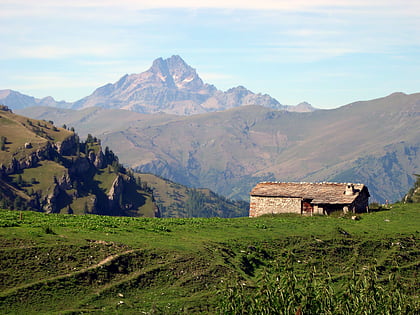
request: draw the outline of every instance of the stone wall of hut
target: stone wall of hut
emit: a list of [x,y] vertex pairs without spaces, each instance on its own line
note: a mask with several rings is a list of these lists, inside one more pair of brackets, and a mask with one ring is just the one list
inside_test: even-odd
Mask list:
[[270,197],[250,196],[250,206],[249,217],[256,217],[265,214],[293,213],[301,214],[301,198],[296,198],[274,197]]

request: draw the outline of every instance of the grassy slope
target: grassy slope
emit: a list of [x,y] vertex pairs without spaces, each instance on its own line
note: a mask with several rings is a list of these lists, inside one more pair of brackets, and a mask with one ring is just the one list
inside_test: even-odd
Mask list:
[[[13,157],[24,159],[35,150],[47,145],[48,141],[60,141],[73,134],[73,133],[65,129],[55,127],[49,122],[31,119],[5,111],[0,111],[1,135],[7,138],[6,151],[0,151],[0,163],[9,164]],[[35,192],[41,192],[45,197],[54,191],[54,177],[58,179],[68,173],[67,169],[56,160],[40,161],[35,167],[22,170],[19,174],[13,174],[7,177],[5,182],[1,181],[1,190],[4,194],[12,192],[28,202]],[[65,190],[68,196],[64,196],[57,210],[61,213],[83,214],[86,209],[93,209],[96,195],[103,203],[117,175],[111,171],[111,165],[95,172],[91,169],[84,178],[85,184],[92,189],[77,192],[75,187]],[[190,191],[184,186],[163,180],[151,175],[145,175],[148,182],[152,181],[151,185],[155,190],[159,205],[165,217],[182,217],[193,216],[187,212],[185,204],[190,197]],[[125,188],[123,198],[126,203],[132,205],[131,209],[118,214],[120,215],[139,216],[155,216],[155,206],[151,192],[143,191],[130,184]],[[205,196],[206,209],[216,209],[209,216],[242,216],[245,212],[238,213],[239,206],[216,196],[207,190],[203,189],[198,191]],[[137,114],[129,117],[128,121],[124,120],[125,111],[116,111],[113,119],[118,123],[126,123],[133,119],[149,119],[153,116]],[[88,142],[86,146],[86,152],[92,151],[97,154],[101,148],[98,142],[92,143]],[[84,111],[83,117],[104,113],[103,109],[89,109]],[[61,156],[64,163],[70,164],[77,159],[77,156]],[[26,142],[31,142],[33,148],[23,149]],[[22,186],[21,190],[11,187],[11,183]],[[108,118],[100,121],[106,122],[105,127],[111,123]],[[68,110],[59,110],[64,115]],[[9,196],[8,199],[13,203],[13,197]],[[223,202],[223,207],[217,207]],[[71,196],[78,196],[72,199]]]
[[[213,210],[215,214],[208,216],[231,217],[239,217],[248,215],[249,204],[245,203],[239,205],[239,204],[216,195],[208,189],[199,189],[189,188],[180,184],[167,180],[153,174],[148,174],[136,173],[140,178],[143,184],[153,189],[154,197],[161,211],[162,217],[169,218],[174,218],[191,217],[195,214],[188,213],[187,205],[193,191],[203,196],[203,205]],[[224,209],[219,209],[222,205]]]
[[[28,183],[24,189],[28,194],[30,190],[36,191],[41,190],[46,193],[50,193],[53,186],[54,181],[54,177],[59,178],[63,176],[67,170],[61,165],[53,161],[44,160],[39,162],[37,166],[33,168],[24,169],[20,174],[15,174],[9,176],[15,181],[18,176],[20,175],[25,182]],[[35,179],[34,183],[30,183],[34,180],[31,179]]]
[[[7,111],[0,111],[0,115],[1,135],[7,138],[6,151],[0,151],[0,163],[6,164],[10,162],[12,157],[14,157],[18,160],[39,149],[45,146],[49,139],[56,142],[62,141],[73,134],[72,132],[61,128],[57,128],[49,122],[27,118]],[[26,149],[23,146],[30,141],[32,148]]]
[[262,271],[266,269],[271,272],[275,263],[283,266],[288,259],[297,275],[306,268],[316,267],[330,272],[338,288],[345,276],[371,266],[377,267],[383,280],[392,272],[398,272],[410,292],[418,297],[419,279],[418,274],[420,250],[419,246],[420,204],[395,205],[392,210],[362,215],[361,220],[357,221],[342,218],[285,216],[226,219],[161,219],[91,216],[48,215],[23,211],[21,219],[18,212],[0,211],[0,266],[1,274],[0,313],[46,313],[57,314],[82,312],[134,314],[153,311],[172,314],[185,313],[215,312],[218,299],[217,291],[223,288],[225,282],[240,280],[249,287],[257,284]]
[[[0,110],[0,117],[1,135],[7,138],[5,150],[0,150],[0,164],[9,165],[13,158],[20,160],[27,159],[30,154],[46,146],[48,142],[53,143],[61,142],[75,134],[70,131],[62,128],[58,128],[49,122],[42,120],[37,120],[18,115],[6,110]],[[42,195],[46,196],[52,193],[54,188],[54,177],[59,179],[69,171],[56,160],[42,160],[34,167],[25,169],[16,174],[12,174],[4,179],[0,179],[0,191],[7,196],[9,200],[15,199],[12,194],[19,196],[23,199],[29,201],[33,193],[42,191]],[[127,215],[140,216],[154,216],[154,206],[151,193],[139,190],[128,186],[123,195],[127,202],[134,205],[132,210],[125,211]],[[73,214],[83,214],[86,207],[92,208],[95,197],[91,192],[86,192],[83,196],[79,195],[71,201],[69,196],[78,195],[74,187],[66,190],[67,196],[61,200],[58,209],[61,213],[67,213],[70,205]],[[104,196],[108,193],[117,175],[108,171],[108,168],[94,171],[93,167],[83,180],[89,181],[89,186],[94,192]],[[101,147],[98,142],[93,143],[87,143],[87,151],[92,150],[97,154]],[[61,156],[62,160],[68,162],[76,160],[77,156]],[[10,184],[17,186],[21,178],[20,190]],[[25,149],[25,143],[31,143],[31,147]]]

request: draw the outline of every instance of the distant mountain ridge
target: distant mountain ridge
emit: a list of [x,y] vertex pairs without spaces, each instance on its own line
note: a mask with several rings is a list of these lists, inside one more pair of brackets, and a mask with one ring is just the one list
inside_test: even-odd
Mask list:
[[8,89],[0,90],[0,103],[16,110],[36,106],[44,106],[64,108],[70,108],[73,104],[63,101],[57,101],[50,96],[45,97],[41,99],[26,95],[20,93],[16,91]]
[[213,85],[204,83],[197,73],[195,69],[188,65],[180,56],[175,55],[167,59],[157,58],[147,71],[137,74],[124,75],[115,83],[110,83],[96,89],[92,94],[73,103],[57,102],[51,97],[39,99],[24,95],[18,92],[9,90],[0,90],[0,104],[6,105],[15,110],[35,106],[44,106],[79,109],[96,106],[111,109],[123,109],[143,113],[156,113],[161,112],[178,115],[187,115],[200,114],[208,112],[221,111],[236,107],[247,105],[258,105],[274,109],[281,109],[292,111],[308,112],[315,110],[309,103],[302,103],[297,106],[284,106],[267,94],[256,94],[242,86],[231,88],[224,92],[218,89]]
[[125,75],[120,80],[113,84],[108,84],[95,90],[93,94],[73,104],[73,108],[77,109],[95,106],[130,110],[141,113],[155,113],[162,112],[179,115],[190,115],[223,110],[244,105],[259,105],[275,109],[287,109],[275,99],[266,94],[255,94],[242,86],[235,87],[223,92],[219,90],[214,86],[203,82],[195,70],[180,57],[175,55],[167,59],[157,58],[150,69],[140,74]]
[[420,172],[420,140],[419,136],[420,114],[420,93],[414,94],[395,93],[385,97],[367,101],[352,103],[333,110],[320,110],[304,113],[298,113],[258,106],[242,106],[224,111],[188,116],[179,116],[163,114],[148,115],[121,110],[92,107],[76,111],[72,110],[44,108],[28,108],[23,112],[28,116],[43,119],[48,119],[74,126],[83,135],[90,133],[97,135],[109,146],[114,148],[124,163],[142,172],[153,173],[190,187],[205,187],[230,198],[247,200],[251,189],[258,181],[302,181],[311,182],[324,181],[365,183],[372,195],[372,200],[380,202],[400,200],[415,182],[414,174]]

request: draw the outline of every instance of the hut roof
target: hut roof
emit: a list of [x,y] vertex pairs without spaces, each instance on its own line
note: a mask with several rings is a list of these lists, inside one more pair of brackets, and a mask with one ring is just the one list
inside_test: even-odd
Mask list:
[[[299,198],[311,200],[312,203],[317,204],[351,204],[357,197],[364,188],[369,196],[369,193],[366,186],[362,184],[340,183],[294,183],[264,182],[256,185],[252,190],[250,196],[279,197]],[[352,188],[352,194],[346,194],[346,188],[350,185]]]

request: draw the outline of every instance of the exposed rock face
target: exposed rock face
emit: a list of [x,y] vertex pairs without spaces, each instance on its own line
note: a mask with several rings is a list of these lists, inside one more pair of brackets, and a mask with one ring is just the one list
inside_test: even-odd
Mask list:
[[75,135],[72,135],[61,142],[57,142],[54,144],[56,149],[59,154],[66,155],[70,155],[75,153],[76,145],[76,139]]
[[54,213],[58,211],[58,203],[60,196],[61,193],[65,193],[65,190],[70,189],[72,188],[71,179],[68,173],[66,171],[61,177],[57,178],[55,178],[55,181],[50,192],[44,197],[42,204],[43,204],[42,209],[47,213]]
[[104,162],[104,155],[101,149],[100,149],[97,155],[94,151],[91,151],[89,152],[88,157],[89,161],[97,168],[103,168]]
[[95,159],[93,163],[95,167],[99,169],[99,168],[103,168],[104,166],[104,159],[105,157],[101,149],[98,154],[95,157]]
[[96,158],[96,154],[92,151],[91,150],[88,154],[88,158],[91,163],[93,164]]
[[235,107],[247,105],[260,105],[271,108],[276,109],[283,109],[284,107],[278,101],[266,94],[255,94],[242,86],[238,86],[230,89],[225,92],[219,91],[215,91],[215,93],[202,104],[202,107],[208,111],[222,110]]
[[260,105],[277,109],[284,108],[278,101],[268,95],[255,94],[241,86],[222,92],[212,85],[204,83],[195,70],[187,64],[178,56],[174,56],[165,60],[161,58],[155,60],[151,68],[145,72],[138,74],[125,75],[118,82],[100,87],[91,95],[75,103],[72,108],[83,108],[93,106],[100,106],[106,108],[118,108],[131,110],[143,113],[150,113],[163,112],[180,115],[188,115],[223,110],[244,105]]
[[0,103],[6,104],[14,109],[21,109],[34,106],[43,106],[80,109],[95,106],[111,109],[124,109],[144,113],[157,113],[162,112],[179,115],[190,115],[216,111],[221,111],[235,107],[247,105],[259,105],[275,109],[284,109],[290,111],[313,111],[312,106],[283,106],[277,100],[266,94],[256,94],[241,86],[235,87],[223,92],[210,84],[204,83],[197,73],[195,69],[190,66],[180,57],[175,55],[167,59],[157,58],[147,71],[137,74],[126,74],[113,84],[109,83],[97,89],[90,95],[74,103],[58,102],[51,97],[39,99],[10,90],[0,90]]
[[54,184],[52,191],[48,194],[45,198],[43,209],[46,213],[53,213],[57,211],[57,198],[60,192],[60,188],[58,184]]
[[107,196],[108,196],[109,204],[109,208],[112,209],[119,207],[118,203],[120,197],[123,192],[124,182],[122,176],[118,175],[115,179]]
[[57,179],[57,183],[60,189],[64,190],[71,189],[72,187],[71,179],[68,173],[66,171],[61,177]]

